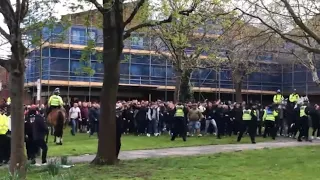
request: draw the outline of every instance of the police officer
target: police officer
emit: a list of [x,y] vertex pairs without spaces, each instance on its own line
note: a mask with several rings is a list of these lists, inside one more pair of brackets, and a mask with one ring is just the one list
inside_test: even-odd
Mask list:
[[[35,149],[39,149],[38,148],[42,149],[42,164],[46,164],[47,162],[47,157],[48,147],[45,141],[45,138],[48,134],[48,128],[43,117],[42,116],[37,114],[35,110],[34,110],[30,112],[31,120],[30,120],[32,125],[33,139],[34,141]],[[33,157],[32,162],[33,163],[35,163],[35,159]]]
[[183,141],[186,141],[186,123],[184,110],[184,106],[180,103],[178,103],[175,108],[174,121],[172,125],[173,125],[172,130],[172,134],[171,141],[174,141],[178,134],[182,137]]
[[0,117],[0,166],[2,163],[7,164],[10,158],[10,139],[7,135],[8,129],[9,131],[8,123],[8,119],[4,114],[3,110],[1,108]]
[[293,107],[297,102],[300,97],[299,94],[296,93],[296,89],[294,89],[293,94],[292,92],[289,96],[289,102],[292,108],[293,108]]
[[263,136],[265,139],[267,134],[270,134],[273,140],[274,139],[275,141],[276,133],[276,126],[275,121],[278,114],[272,107],[273,106],[268,106],[264,111],[263,119],[265,127],[265,130]]
[[60,92],[59,88],[56,88],[53,93],[53,94],[49,99],[48,104],[49,108],[47,114],[49,114],[52,110],[52,109],[56,108],[60,108],[63,107],[63,101],[61,97],[60,96]]
[[[27,155],[28,160],[34,160],[36,155],[36,151],[33,136],[33,126],[32,124],[34,121],[35,116],[33,115],[36,114],[32,111],[35,111],[31,109],[26,116],[25,121],[25,141],[26,145]],[[31,163],[34,164],[35,164],[35,161]]]
[[306,142],[307,141],[309,140],[309,121],[308,117],[309,113],[309,108],[307,106],[307,102],[303,102],[305,103],[300,107],[300,111],[299,116],[300,114],[299,123],[299,132],[298,141],[300,142],[303,140],[300,138],[305,137]]
[[280,89],[278,89],[276,94],[275,94],[273,98],[273,103],[276,105],[282,104],[280,103],[282,102],[284,98],[281,93]]
[[257,119],[256,114],[257,116],[256,110],[253,109],[253,110],[248,107],[250,106],[246,106],[244,110],[243,109],[242,118],[242,127],[238,136],[237,141],[240,142],[243,135],[246,130],[248,130],[249,135],[251,139],[252,144],[255,144],[256,126],[256,121]]

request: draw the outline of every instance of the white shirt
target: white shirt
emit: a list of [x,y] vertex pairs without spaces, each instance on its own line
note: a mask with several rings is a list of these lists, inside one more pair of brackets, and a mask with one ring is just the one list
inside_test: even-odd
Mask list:
[[73,107],[71,108],[70,108],[69,112],[71,120],[72,119],[80,118],[79,117],[79,113],[81,112],[79,107],[75,107],[77,108]]

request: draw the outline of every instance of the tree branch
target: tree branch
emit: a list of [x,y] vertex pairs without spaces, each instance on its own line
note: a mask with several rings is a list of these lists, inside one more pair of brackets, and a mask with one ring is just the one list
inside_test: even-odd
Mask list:
[[140,0],[137,4],[132,12],[128,18],[124,23],[124,27],[125,27],[129,24],[130,24],[132,20],[133,20],[135,16],[138,12],[140,8],[144,5],[145,1],[146,0]]
[[21,22],[22,20],[23,22],[23,20],[26,16],[28,12],[29,8],[29,0],[22,0],[21,7],[20,17],[19,17]]
[[10,40],[10,36],[4,29],[0,27],[0,34],[5,37],[9,42]]
[[[131,36],[131,33],[139,29],[146,27],[151,27],[161,25],[163,24],[172,22],[173,18],[173,14],[170,14],[168,18],[160,21],[153,21],[140,24],[133,27],[125,31],[124,36],[123,34],[123,39],[126,39]],[[194,3],[193,4],[190,9],[179,11],[178,14],[188,16],[196,9],[197,5],[198,4]]]
[[91,2],[98,10],[99,12],[104,13],[106,10],[101,4],[96,1],[98,0],[86,0],[87,2]]
[[1,66],[7,70],[9,73],[10,65],[10,60],[8,60],[0,58],[0,66]]
[[273,27],[267,23],[261,18],[259,17],[246,12],[241,9],[237,8],[240,11],[244,14],[251,17],[259,20],[262,24],[266,26],[277,34],[283,39],[288,41],[299,46],[309,52],[320,53],[320,49],[310,47],[304,44],[290,38],[289,38],[279,30],[274,27]]
[[291,6],[288,2],[287,0],[281,0],[284,4],[286,8],[292,17],[293,19],[296,24],[297,25],[304,31],[313,38],[320,44],[320,37],[306,26],[302,21],[296,14]]

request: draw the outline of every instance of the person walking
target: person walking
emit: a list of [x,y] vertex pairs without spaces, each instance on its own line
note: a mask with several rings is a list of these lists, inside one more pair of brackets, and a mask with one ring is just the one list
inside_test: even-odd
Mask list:
[[275,121],[278,114],[272,107],[273,106],[268,106],[264,111],[263,119],[265,127],[265,130],[263,136],[265,139],[268,133],[271,135],[271,136],[273,140],[275,140],[276,134],[276,126]]
[[[34,117],[31,121],[33,121],[32,125],[33,137],[35,148],[36,149],[40,148],[42,151],[42,165],[45,165],[47,162],[47,157],[48,147],[45,141],[45,137],[49,134],[48,128],[43,117],[42,116],[37,114],[38,113],[32,113],[31,116],[35,116]],[[35,156],[32,160],[32,163],[36,164],[35,163]]]
[[184,110],[183,111],[184,107],[181,103],[178,103],[176,106],[176,108],[174,116],[174,122],[172,124],[172,134],[171,141],[174,141],[178,134],[182,137],[183,141],[186,141],[186,124]]
[[255,144],[256,126],[255,127],[256,121],[256,114],[255,110],[251,110],[247,105],[243,111],[242,120],[242,127],[238,136],[237,141],[238,142],[240,142],[244,133],[247,130],[251,139],[252,144]]

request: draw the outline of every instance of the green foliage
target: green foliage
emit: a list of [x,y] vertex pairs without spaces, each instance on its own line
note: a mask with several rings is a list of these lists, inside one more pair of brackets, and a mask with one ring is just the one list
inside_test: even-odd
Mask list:
[[[27,14],[22,23],[22,28],[23,26],[22,32],[26,39],[24,39],[29,46],[38,47],[51,40],[52,38],[57,43],[64,41],[66,34],[66,30],[70,27],[70,23],[67,19],[63,19],[59,20],[54,16],[56,4],[60,1],[56,0],[42,0],[40,1],[36,0],[29,0],[29,10]],[[54,35],[53,31],[58,27],[62,27],[58,33]],[[45,37],[44,37],[42,33],[51,34]]]
[[46,166],[46,171],[50,174],[48,175],[54,176],[58,175],[61,168],[60,165],[59,161],[56,159],[52,160],[51,159],[48,163],[47,168]]

